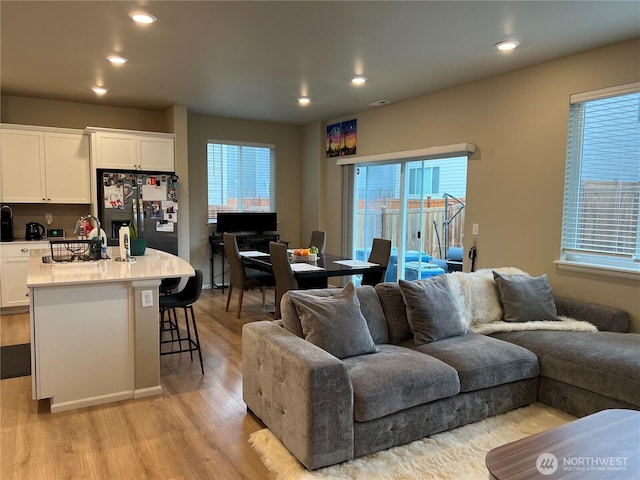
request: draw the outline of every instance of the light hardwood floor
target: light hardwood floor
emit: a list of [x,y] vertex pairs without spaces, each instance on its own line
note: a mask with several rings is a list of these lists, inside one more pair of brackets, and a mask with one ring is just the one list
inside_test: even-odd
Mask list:
[[[241,358],[241,328],[244,323],[272,318],[262,308],[260,292],[252,291],[245,293],[242,320],[235,319],[235,294],[230,313],[224,313],[226,294],[218,290],[205,290],[194,308],[203,351],[205,374],[201,375],[197,354],[192,364],[187,353],[161,357],[161,373],[162,395],[55,414],[48,413],[46,402],[31,400],[31,376],[0,381],[0,417],[1,431],[0,454],[0,476],[1,480],[104,479],[276,479],[263,465],[248,443],[249,434],[263,427],[246,410],[242,397]],[[6,345],[29,342],[29,322],[28,313],[0,316],[0,343]],[[267,308],[273,308],[273,301],[269,304],[270,292],[267,292]],[[73,348],[73,338],[69,337],[69,348]]]

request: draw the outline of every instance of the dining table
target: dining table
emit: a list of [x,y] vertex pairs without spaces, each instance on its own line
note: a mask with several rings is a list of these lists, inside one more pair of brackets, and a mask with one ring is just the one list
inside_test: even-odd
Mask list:
[[[328,253],[317,253],[317,260],[311,261],[296,261],[291,256],[291,267],[300,289],[321,288],[327,288],[329,277],[338,277],[385,271],[386,267],[378,264],[365,261]],[[258,251],[242,251],[240,253],[247,268],[268,272],[273,272],[269,254]]]

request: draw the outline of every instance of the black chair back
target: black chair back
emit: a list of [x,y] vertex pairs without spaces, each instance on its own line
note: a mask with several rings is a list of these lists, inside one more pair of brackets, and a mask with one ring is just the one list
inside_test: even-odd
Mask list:
[[386,268],[388,266],[391,252],[391,240],[379,238],[375,238],[374,237],[371,252],[367,261],[379,264],[385,268],[383,272],[367,273],[363,274],[361,284],[364,285],[371,285],[373,286],[384,281],[386,273]]
[[235,234],[223,233],[225,253],[229,261],[230,273],[230,284],[237,288],[244,289],[246,281],[246,274],[245,267],[239,252],[239,250]]
[[280,318],[280,304],[283,294],[290,290],[298,289],[298,284],[290,265],[286,244],[274,242],[270,242],[269,248],[272,267],[276,282],[276,295],[275,304],[276,308],[274,318]]
[[189,277],[185,286],[177,295],[179,301],[184,303],[186,305],[190,305],[196,302],[199,298],[201,294],[203,281],[203,271],[196,269],[194,277]]
[[326,232],[322,231],[314,230],[312,232],[309,247],[314,246],[318,248],[320,253],[324,253],[326,244]]

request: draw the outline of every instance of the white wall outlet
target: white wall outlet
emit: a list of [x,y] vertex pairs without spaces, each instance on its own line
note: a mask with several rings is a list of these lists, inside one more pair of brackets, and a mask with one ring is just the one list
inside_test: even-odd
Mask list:
[[478,235],[479,231],[479,224],[475,223],[473,224],[472,225],[472,235]]
[[53,220],[52,219],[52,214],[50,213],[46,213],[45,216],[45,220],[47,225],[51,225]]
[[143,290],[145,291],[141,291],[141,303],[142,307],[153,307],[153,291],[151,290]]

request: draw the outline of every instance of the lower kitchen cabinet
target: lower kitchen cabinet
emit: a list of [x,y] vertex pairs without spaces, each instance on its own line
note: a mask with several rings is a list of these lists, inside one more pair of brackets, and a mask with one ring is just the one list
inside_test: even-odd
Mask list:
[[50,246],[48,242],[12,242],[10,243],[0,244],[0,307],[5,308],[12,307],[29,306],[28,288],[26,287],[29,258],[33,250],[46,249]]

